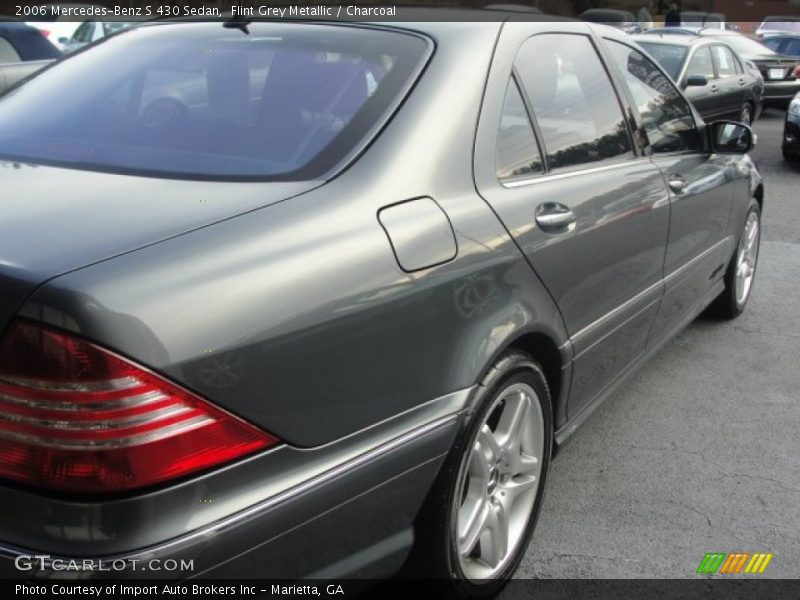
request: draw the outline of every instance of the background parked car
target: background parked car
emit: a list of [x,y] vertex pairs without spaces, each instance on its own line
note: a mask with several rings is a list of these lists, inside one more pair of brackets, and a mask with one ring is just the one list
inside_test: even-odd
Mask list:
[[100,7],[90,4],[64,3],[40,5],[41,10],[38,14],[27,17],[27,23],[40,30],[43,35],[62,51],[66,49],[72,37],[84,21],[71,16],[61,15],[58,9],[65,8],[75,8],[94,9]]
[[579,18],[582,20],[594,23],[609,25],[630,34],[636,33],[640,33],[642,30],[641,26],[634,15],[629,11],[610,9],[590,9],[583,12]]
[[0,21],[0,94],[24,78],[49,64],[61,56],[61,52],[46,39],[35,29],[21,22],[9,21]]
[[0,64],[42,60],[52,60],[60,57],[61,53],[56,47],[40,34],[38,30],[22,22],[14,21],[0,21]]
[[64,52],[69,53],[102,39],[107,36],[130,27],[133,23],[112,21],[85,21],[79,25],[72,36],[62,44]]
[[[800,60],[800,33],[770,33],[763,38],[762,43],[775,52],[784,56],[789,56]],[[796,78],[800,78],[800,64],[794,70],[794,74]]]
[[791,101],[788,108],[785,119],[782,147],[783,156],[786,160],[795,161],[800,160],[800,92]]
[[701,29],[696,32],[698,36],[720,38],[738,54],[741,58],[751,62],[760,71],[764,81],[764,106],[785,109],[792,98],[800,89],[800,81],[794,73],[799,59],[778,54],[758,41],[733,31],[712,29]]
[[660,63],[679,85],[707,123],[722,119],[732,119],[749,124],[760,115],[763,105],[763,80],[753,74],[731,48],[722,41],[714,38],[665,34],[658,36],[634,36],[635,40]]
[[680,17],[681,18],[680,25],[684,27],[705,27],[705,28],[738,30],[738,26],[733,24],[728,21],[726,15],[721,13],[692,11],[682,11]]
[[758,39],[770,33],[781,32],[800,32],[800,18],[795,16],[767,16],[761,24],[755,29],[754,34]]

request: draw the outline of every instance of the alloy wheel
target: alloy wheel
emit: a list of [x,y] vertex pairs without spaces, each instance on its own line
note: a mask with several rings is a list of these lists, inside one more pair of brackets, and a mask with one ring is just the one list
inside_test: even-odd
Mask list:
[[735,291],[737,304],[743,305],[749,296],[752,286],[758,257],[760,236],[760,226],[757,212],[749,212],[737,251],[735,278]]
[[485,414],[472,447],[462,462],[455,499],[455,546],[460,566],[465,576],[471,580],[489,580],[497,576],[511,561],[523,536],[537,497],[544,454],[544,420],[538,396],[532,387],[526,383],[515,383],[505,388]]

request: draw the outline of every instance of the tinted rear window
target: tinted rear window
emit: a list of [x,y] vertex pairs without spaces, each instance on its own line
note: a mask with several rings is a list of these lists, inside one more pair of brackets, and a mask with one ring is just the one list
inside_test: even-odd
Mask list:
[[684,46],[659,43],[654,43],[640,42],[640,44],[647,52],[653,56],[665,71],[675,80],[679,73],[688,49]]
[[251,23],[246,32],[217,23],[191,23],[143,27],[126,32],[58,64],[0,100],[0,157],[89,169],[211,179],[314,179],[323,175],[345,158],[378,124],[405,91],[430,51],[428,41],[413,35],[360,27],[299,24]]

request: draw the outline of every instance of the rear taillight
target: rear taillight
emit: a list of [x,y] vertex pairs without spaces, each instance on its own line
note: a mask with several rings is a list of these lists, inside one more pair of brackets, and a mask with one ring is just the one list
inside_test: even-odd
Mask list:
[[44,488],[74,492],[118,492],[156,484],[218,465],[277,443],[277,439],[126,359],[73,335],[26,321],[15,321],[0,342],[0,477]]
[[800,79],[800,64],[799,64],[795,66],[793,70],[793,76],[796,78]]
[[50,33],[51,33],[50,30],[44,29],[39,29],[40,33],[45,37],[49,37]]

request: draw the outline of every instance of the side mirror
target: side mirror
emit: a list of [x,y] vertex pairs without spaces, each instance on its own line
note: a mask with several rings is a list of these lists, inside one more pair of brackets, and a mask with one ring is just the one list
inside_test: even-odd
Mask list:
[[697,74],[687,75],[685,87],[702,87],[708,85],[708,78],[704,75]]
[[752,150],[755,144],[755,137],[750,127],[741,123],[730,121],[717,121],[710,125],[711,148],[713,152],[728,154],[743,154]]

